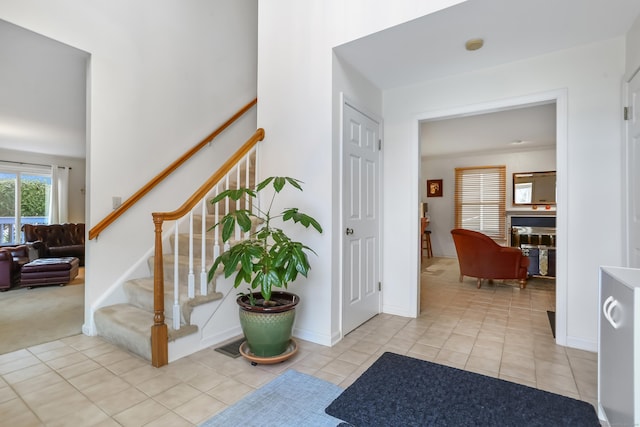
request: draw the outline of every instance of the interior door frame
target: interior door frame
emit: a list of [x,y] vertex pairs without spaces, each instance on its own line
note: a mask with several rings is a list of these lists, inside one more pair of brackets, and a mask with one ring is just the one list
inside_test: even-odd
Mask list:
[[[344,279],[344,231],[345,227],[344,220],[344,193],[343,188],[345,167],[343,159],[344,149],[344,137],[343,139],[345,105],[349,105],[361,113],[378,122],[378,136],[384,148],[383,123],[383,119],[358,102],[347,96],[344,92],[340,92],[340,113],[339,136],[340,164],[340,171],[339,175],[340,183],[339,206],[340,206],[339,227],[339,299],[339,325],[340,341],[344,336],[343,324],[344,308],[343,292],[345,284]],[[379,170],[378,175],[378,187],[379,191],[378,204],[377,208],[379,217],[378,226],[378,257],[379,261],[378,266],[378,277],[382,281],[384,260],[383,259],[383,218],[382,218],[384,194],[383,183],[383,163],[384,157],[382,149],[378,151]],[[384,293],[380,290],[378,312],[382,313]]]
[[[556,102],[556,154],[557,188],[556,234],[560,243],[557,247],[556,286],[556,343],[563,346],[567,346],[568,276],[568,207],[567,203],[568,191],[568,90],[565,88],[493,101],[440,110],[431,111],[417,115],[414,120],[416,140],[416,160],[414,164],[417,169],[417,179],[415,196],[412,201],[412,210],[419,213],[420,191],[421,186],[420,177],[421,160],[420,137],[420,125],[421,121],[458,117],[492,112],[537,104]],[[420,313],[420,253],[416,244],[415,258],[417,267],[415,272],[416,302],[416,312]],[[413,235],[419,236],[419,221],[415,221]]]
[[[631,154],[632,150],[631,146],[632,140],[630,133],[630,120],[624,120],[622,133],[624,139],[623,154],[625,159],[622,163],[622,183],[623,187],[622,192],[622,210],[624,214],[622,236],[622,243],[623,265],[627,267],[634,267],[632,259],[632,245],[631,234],[633,218],[633,189],[631,185],[631,168],[633,167]],[[640,78],[640,67],[638,67],[628,78],[624,79],[622,91],[623,95],[623,108],[631,108],[630,89],[632,81],[636,78]]]

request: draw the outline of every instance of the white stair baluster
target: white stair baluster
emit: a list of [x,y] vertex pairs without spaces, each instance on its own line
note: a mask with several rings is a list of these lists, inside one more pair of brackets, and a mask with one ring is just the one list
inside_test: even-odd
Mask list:
[[194,248],[194,242],[193,217],[194,213],[193,210],[189,213],[189,262],[188,285],[188,298],[195,298],[195,285],[194,262],[194,254],[193,256]]
[[[230,204],[229,202],[229,198],[225,198],[225,213],[229,213]],[[229,190],[229,174],[227,174],[225,178],[225,190]],[[228,241],[224,243],[224,251],[225,251],[229,250],[230,246],[229,242]]]
[[180,318],[179,293],[179,264],[178,260],[179,255],[178,242],[178,221],[175,221],[174,230],[174,294],[173,317],[173,330],[180,330]]
[[[220,254],[220,250],[219,237],[220,227],[216,227],[214,230],[214,236],[213,257],[214,261]],[[216,203],[214,207],[214,224],[217,224],[219,220],[219,203]],[[216,183],[215,190],[215,196],[219,195],[219,187]]]
[[[240,161],[236,167],[236,189],[239,189],[241,187],[240,176]],[[239,226],[236,222],[235,233],[235,238],[236,242],[240,240],[241,238],[241,231]],[[237,201],[236,199],[236,211],[240,210],[241,208],[240,204],[241,202],[239,198]]]
[[207,283],[206,260],[206,247],[207,209],[206,202],[207,204],[207,196],[205,196],[201,203],[202,203],[201,216],[202,216],[201,225],[201,262],[200,285],[200,295],[207,295]]

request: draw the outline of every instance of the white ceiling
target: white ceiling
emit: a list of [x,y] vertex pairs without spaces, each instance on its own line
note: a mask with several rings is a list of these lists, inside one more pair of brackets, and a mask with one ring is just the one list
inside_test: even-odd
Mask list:
[[89,54],[79,50],[37,34],[0,19],[0,148],[77,158],[85,158],[86,146],[86,66]]
[[[460,4],[337,47],[335,51],[340,58],[349,63],[377,87],[385,90],[495,66],[585,44],[624,36],[640,13],[640,0],[469,0]],[[461,118],[454,118],[423,123],[421,127],[421,148],[423,156],[459,154],[463,152],[528,150],[555,144],[555,105],[548,105]],[[469,52],[465,48],[465,41],[480,37],[485,41],[483,49]],[[526,141],[520,145],[511,145],[516,140]]]
[[420,137],[422,148],[422,156],[428,156],[451,155],[474,152],[508,152],[524,150],[529,151],[556,146],[556,107],[555,103],[531,106],[503,111],[446,119],[421,122]]
[[[568,48],[625,35],[640,12],[640,0],[469,0],[462,3],[440,11],[339,46],[335,50],[338,55],[353,66],[378,87],[384,90],[494,66]],[[483,49],[471,52],[465,51],[465,42],[473,38],[483,38],[485,42]]]

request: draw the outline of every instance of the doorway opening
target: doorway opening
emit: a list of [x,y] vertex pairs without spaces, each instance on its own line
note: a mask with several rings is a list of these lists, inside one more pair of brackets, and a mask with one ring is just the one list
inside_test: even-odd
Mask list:
[[[556,241],[566,241],[567,227],[563,196],[566,192],[567,161],[566,156],[566,91],[556,91],[547,93],[435,112],[419,118],[417,123],[421,155],[419,173],[419,206],[426,204],[432,250],[436,257],[457,258],[450,231],[454,226],[454,167],[471,167],[483,165],[507,165],[505,224],[510,215],[546,215],[556,217]],[[557,199],[556,206],[514,206],[512,200],[512,173],[557,170]],[[556,316],[556,342],[562,346],[566,341],[566,254],[563,249],[566,245],[560,245],[560,250],[556,252],[555,298]],[[442,180],[443,194],[438,197],[428,197],[427,180]],[[505,239],[501,244],[510,245],[509,230],[505,226]],[[538,133],[531,127],[537,122]],[[417,290],[420,302],[420,283]],[[527,133],[516,131],[527,128]],[[418,273],[418,283],[422,275]]]

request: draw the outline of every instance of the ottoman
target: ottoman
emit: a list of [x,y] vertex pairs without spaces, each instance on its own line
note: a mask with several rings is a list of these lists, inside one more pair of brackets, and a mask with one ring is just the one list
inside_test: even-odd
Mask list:
[[77,276],[79,267],[79,259],[75,257],[61,257],[59,258],[39,258],[23,265],[21,272],[21,277],[20,282],[21,286],[30,288],[36,286],[52,285],[56,284],[61,285],[68,283]]

